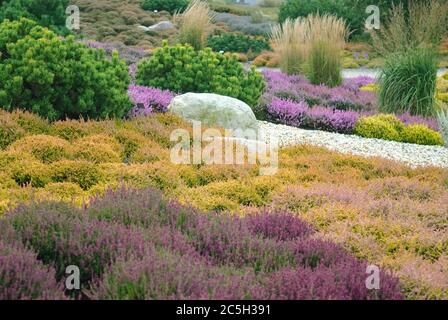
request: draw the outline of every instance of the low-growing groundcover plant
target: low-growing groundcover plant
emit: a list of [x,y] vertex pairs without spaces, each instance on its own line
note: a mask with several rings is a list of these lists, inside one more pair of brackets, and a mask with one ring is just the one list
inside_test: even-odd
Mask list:
[[0,239],[0,300],[34,300],[38,299],[53,300],[65,300],[62,284],[57,284],[55,271],[52,267],[46,266],[37,259],[37,255],[32,251],[24,248],[22,244],[6,243]]
[[342,85],[334,88],[321,85],[317,86],[311,84],[305,79],[299,76],[289,76],[280,72],[272,71],[265,71],[264,75],[267,81],[267,87],[263,95],[262,103],[254,110],[259,118],[292,126],[310,129],[336,132],[346,134],[356,134],[368,138],[374,138],[429,145],[444,145],[436,119],[410,115],[406,113],[396,115],[378,115],[375,93],[359,89],[374,82],[374,78],[364,77],[346,79]]
[[[94,199],[88,208],[78,209],[62,203],[45,203],[22,206],[12,212],[1,222],[3,230],[13,229],[13,236],[39,256],[39,265],[54,264],[58,281],[63,280],[66,265],[76,265],[80,268],[84,295],[94,299],[402,299],[398,280],[385,271],[381,272],[381,288],[377,290],[366,289],[366,268],[368,263],[354,258],[340,247],[330,242],[311,238],[315,231],[309,225],[290,213],[278,211],[265,211],[242,218],[213,213],[203,213],[164,199],[160,192],[152,189],[138,191],[121,188],[116,191],[108,191],[104,197]],[[51,283],[50,267],[47,283],[36,275],[37,271],[27,274],[15,269],[8,263],[0,268],[16,271],[7,279],[0,281],[1,291],[14,290],[16,278],[29,281],[29,289],[36,285],[34,298],[52,298],[47,292],[47,286],[53,285],[51,293],[56,294],[56,282]],[[14,261],[14,253],[19,259],[21,253],[9,252],[2,246],[0,250],[7,253],[6,262]],[[27,258],[28,264],[35,256],[31,252]]]
[[444,143],[442,136],[439,132],[432,130],[426,126],[421,124],[411,124],[407,126],[399,119],[393,115],[380,114],[375,116],[365,117],[358,120],[354,129],[354,133],[360,136],[368,138],[373,138],[419,144],[428,145],[443,145]]
[[142,60],[138,65],[136,81],[138,85],[153,87],[180,93],[192,92],[213,93],[234,97],[243,101],[252,106],[257,105],[260,97],[264,88],[264,80],[262,75],[253,68],[247,73],[243,68],[234,55],[226,55],[212,52],[209,47],[204,50],[196,51],[190,46],[186,45],[178,45],[170,47],[166,42],[163,47],[156,49],[154,53],[150,58]]
[[28,110],[52,120],[83,117],[90,118],[122,117],[132,108],[126,92],[129,82],[128,69],[123,61],[119,60],[118,55],[114,54],[111,60],[106,59],[104,51],[95,49],[89,49],[85,45],[75,42],[74,37],[61,38],[51,31],[38,25],[30,20],[23,19],[11,22],[7,20],[0,24],[0,101],[0,106],[9,110],[20,108]]
[[[327,239],[337,243],[362,260],[393,271],[398,275],[406,298],[439,299],[448,297],[446,289],[448,271],[446,267],[447,241],[445,229],[448,200],[448,173],[447,169],[431,168],[412,169],[403,165],[379,159],[367,159],[335,153],[321,148],[303,146],[281,149],[279,153],[279,170],[275,176],[259,176],[259,167],[255,165],[173,165],[170,160],[170,150],[173,145],[170,137],[173,130],[183,128],[191,133],[191,126],[172,114],[151,112],[148,116],[98,121],[70,120],[51,123],[35,115],[17,110],[12,113],[0,111],[0,119],[5,118],[21,132],[19,136],[12,135],[13,142],[0,151],[0,211],[5,219],[11,210],[35,202],[63,201],[81,208],[92,203],[91,196],[101,196],[109,188],[115,189],[122,185],[138,189],[155,188],[162,190],[166,196],[205,211],[232,212],[241,215],[260,212],[266,205],[273,212],[292,212],[312,225],[312,239]],[[96,242],[106,238],[82,238],[87,234],[80,231],[93,227],[95,223],[85,225],[76,223],[80,241],[90,241],[92,251]],[[104,211],[101,228],[117,230],[110,218],[110,211]],[[146,214],[140,221],[142,226],[153,224]],[[271,230],[283,229],[291,222],[284,222]],[[171,234],[165,231],[154,232],[145,235]],[[93,278],[104,271],[95,267]],[[133,228],[124,215],[123,221],[127,227]],[[146,202],[144,213],[153,207]],[[45,226],[50,220],[43,220],[38,225]],[[72,206],[65,206],[63,210],[72,211]],[[5,240],[5,234],[2,230],[0,239]],[[33,243],[40,246],[38,236]],[[73,246],[70,252],[77,252],[77,247]],[[130,209],[122,212],[140,212]],[[299,223],[298,232],[303,229]],[[282,234],[279,239],[288,238]],[[181,247],[188,252],[189,247]],[[86,256],[82,261],[89,261]]]

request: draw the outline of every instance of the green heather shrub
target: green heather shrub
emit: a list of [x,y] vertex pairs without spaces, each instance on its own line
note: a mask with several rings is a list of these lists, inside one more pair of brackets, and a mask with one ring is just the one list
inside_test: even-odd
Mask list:
[[404,123],[403,123],[393,115],[386,115],[382,114],[377,116],[366,117],[359,119],[356,125],[354,130],[355,134],[367,138],[373,138],[380,139],[397,141],[401,141],[402,133],[404,131],[405,127]]
[[8,150],[16,152],[25,153],[31,154],[34,157],[44,163],[50,163],[64,159],[70,157],[71,153],[71,147],[69,143],[65,140],[61,138],[45,135],[34,135],[32,136],[27,136],[15,142],[10,146]]
[[380,85],[379,98],[380,108],[383,112],[398,113],[402,113],[409,112],[414,115],[430,116],[434,114],[435,99],[437,70],[437,56],[432,49],[418,48],[395,53],[389,56],[386,60],[380,79]]
[[405,131],[403,133],[403,141],[409,143],[419,144],[424,145],[444,145],[444,141],[441,134],[431,129],[426,126],[418,124],[413,124],[415,125],[410,125],[406,127]]
[[244,35],[227,33],[222,35],[209,37],[208,40],[207,45],[217,52],[222,51],[229,52],[233,52],[246,53],[250,52],[253,54],[258,54],[262,51],[271,49],[268,42],[265,37],[252,37]]
[[51,181],[50,174],[47,166],[39,161],[36,160],[29,156],[23,157],[22,153],[22,158],[17,160],[13,162],[8,163],[10,173],[10,177],[15,181],[17,185],[21,186],[25,186],[29,185],[35,188],[40,188],[44,186]]
[[190,1],[188,0],[143,0],[141,4],[142,8],[146,10],[154,11],[155,10],[162,11],[167,11],[173,14],[177,12],[183,12],[187,7]]
[[17,20],[21,18],[27,18],[35,21],[40,25],[47,27],[59,33],[67,33],[68,31],[65,26],[67,16],[65,11],[69,4],[70,0],[44,0],[46,1],[38,0],[5,0],[0,2],[0,22],[7,19],[12,20]]
[[357,135],[367,138],[372,138],[396,141],[410,143],[425,145],[443,145],[443,140],[441,134],[423,125],[416,124],[407,126],[393,115],[380,114],[375,116],[366,117],[359,119],[355,127],[354,132]]
[[102,177],[102,174],[98,166],[93,163],[77,160],[78,161],[63,160],[58,162],[53,163],[51,169],[51,180],[55,182],[67,182],[74,183],[78,185],[84,190],[88,190],[93,186],[99,183]]
[[215,53],[209,48],[199,51],[195,51],[191,46],[185,45],[178,45],[171,47],[165,42],[162,48],[157,49],[151,57],[142,61],[138,66],[137,83],[141,85],[156,87],[181,93],[194,92],[214,93],[233,97],[241,100],[252,106],[256,106],[264,88],[264,83],[263,76],[253,68],[250,71],[246,72],[238,61],[235,55],[226,55]]
[[129,81],[128,69],[124,62],[119,59],[116,53],[112,58],[107,60],[103,51],[89,48],[75,41],[73,37],[61,38],[51,31],[27,19],[22,19],[18,21],[6,21],[0,24],[0,83],[0,105],[7,109],[23,108],[38,114],[50,120],[81,117],[90,118],[121,117],[127,113],[131,106],[127,93]]

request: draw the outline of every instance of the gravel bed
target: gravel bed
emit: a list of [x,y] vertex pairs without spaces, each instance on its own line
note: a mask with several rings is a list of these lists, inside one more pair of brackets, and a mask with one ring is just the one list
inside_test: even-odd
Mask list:
[[312,130],[308,130],[282,125],[259,121],[260,129],[260,134],[263,140],[269,142],[269,136],[272,135],[277,137],[280,147],[290,146],[302,144],[307,144],[326,148],[330,150],[341,152],[341,153],[367,157],[379,157],[395,161],[404,163],[414,168],[430,166],[448,168],[448,148],[437,146],[427,146],[374,139],[368,139],[353,135],[346,135],[322,131]]

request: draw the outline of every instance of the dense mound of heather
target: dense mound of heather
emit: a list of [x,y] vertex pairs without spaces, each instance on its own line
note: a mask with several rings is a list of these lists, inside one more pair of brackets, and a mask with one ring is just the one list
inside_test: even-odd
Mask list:
[[[200,212],[163,198],[159,191],[148,189],[138,191],[123,188],[116,191],[108,191],[104,196],[93,199],[88,207],[79,209],[63,203],[43,203],[20,207],[9,213],[2,222],[1,229],[14,229],[6,236],[0,235],[2,241],[9,242],[18,241],[27,246],[26,251],[8,250],[1,246],[0,251],[8,263],[1,266],[0,292],[10,292],[15,284],[10,279],[11,260],[24,261],[25,267],[34,262],[42,269],[35,272],[21,273],[21,280],[39,284],[42,292],[29,297],[54,298],[44,290],[57,284],[44,277],[51,271],[58,281],[64,281],[66,266],[75,265],[80,268],[83,296],[95,299],[398,299],[402,298],[396,278],[382,271],[380,290],[368,290],[365,283],[367,262],[358,260],[333,243],[314,238],[315,232],[311,226],[290,213],[264,210],[243,218],[221,214]],[[46,270],[44,264],[52,267]],[[32,252],[36,254],[38,262]]]

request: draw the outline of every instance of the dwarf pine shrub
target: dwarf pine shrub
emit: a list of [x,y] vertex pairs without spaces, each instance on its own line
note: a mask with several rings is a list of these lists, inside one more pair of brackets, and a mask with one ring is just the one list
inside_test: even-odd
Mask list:
[[106,59],[104,51],[89,48],[70,37],[63,39],[51,31],[38,25],[30,20],[22,19],[18,21],[5,21],[0,24],[0,77],[0,105],[9,110],[20,108],[24,108],[52,120],[83,117],[88,118],[122,117],[128,112],[131,106],[126,90],[129,84],[128,68],[123,61],[119,60],[118,55],[114,54],[111,60]]
[[253,68],[247,73],[239,63],[235,55],[226,55],[215,53],[209,48],[199,51],[195,51],[190,45],[178,45],[171,47],[165,42],[162,48],[157,49],[151,57],[140,62],[137,75],[137,83],[144,86],[155,87],[181,93],[194,92],[214,93],[233,97],[241,100],[254,107],[258,102],[264,88],[264,83],[263,76]]

